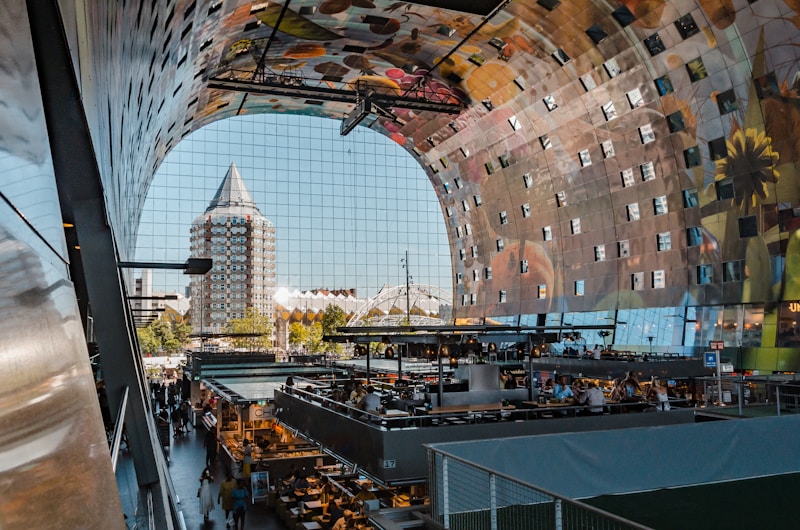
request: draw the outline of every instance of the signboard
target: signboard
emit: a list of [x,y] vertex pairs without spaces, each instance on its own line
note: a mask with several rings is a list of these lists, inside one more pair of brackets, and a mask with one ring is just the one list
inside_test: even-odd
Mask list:
[[251,472],[250,476],[251,480],[252,501],[254,504],[257,500],[266,499],[269,493],[269,471],[260,471],[258,472]]
[[710,341],[709,345],[711,350],[723,350],[724,348],[724,341]]
[[717,368],[717,358],[718,356],[717,352],[705,352],[704,357],[705,362],[704,364],[706,368]]

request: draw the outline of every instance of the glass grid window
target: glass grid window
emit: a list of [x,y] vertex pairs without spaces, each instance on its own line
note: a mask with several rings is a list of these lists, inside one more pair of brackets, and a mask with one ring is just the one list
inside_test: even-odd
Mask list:
[[570,219],[570,226],[571,232],[573,235],[580,234],[581,232],[581,225],[580,218]]
[[651,284],[653,289],[660,289],[665,288],[666,284],[665,279],[665,270],[653,270],[651,276]]
[[615,152],[612,140],[607,140],[601,143],[601,147],[603,154],[604,158],[611,158],[615,156]]
[[645,163],[640,166],[640,170],[643,181],[653,180],[655,177],[655,170],[654,163],[651,161]]
[[[189,134],[170,150],[155,174],[144,203],[136,237],[135,260],[151,262],[183,262],[190,253],[192,221],[207,209],[233,161],[260,212],[274,224],[274,262],[247,263],[238,259],[247,255],[237,251],[235,263],[214,263],[215,273],[227,275],[237,266],[236,273],[265,277],[265,266],[275,271],[274,289],[308,290],[326,286],[355,289],[363,299],[375,295],[384,284],[399,285],[406,280],[395,264],[407,249],[416,249],[409,256],[415,276],[450,293],[453,288],[452,253],[447,234],[454,235],[441,216],[454,214],[440,204],[425,168],[414,157],[423,153],[409,152],[382,135],[361,126],[345,137],[340,136],[338,121],[308,116],[275,113],[245,115],[217,121]],[[176,271],[154,270],[152,274],[153,291],[184,294],[193,278]],[[247,247],[251,243],[246,232],[239,232],[240,240],[234,245]],[[272,294],[264,293],[257,303],[272,303]],[[226,253],[225,243],[214,243],[220,252]],[[226,300],[224,312],[234,315]],[[342,204],[347,205],[347,216],[342,216]],[[240,296],[235,301],[244,303],[248,300]],[[238,221],[234,228],[246,227]]]
[[610,121],[618,117],[618,115],[614,105],[613,101],[610,101],[602,105],[602,111],[606,121]]
[[636,88],[636,89],[629,91],[626,95],[631,109],[635,109],[644,105],[644,101],[640,89]]
[[472,235],[472,231],[471,224],[468,223],[464,225],[464,231],[467,236]]
[[711,264],[705,264],[697,266],[697,284],[708,284],[712,283],[713,279],[713,269]]
[[645,124],[639,128],[639,131],[642,144],[647,144],[653,142],[655,139],[655,134],[651,124]]

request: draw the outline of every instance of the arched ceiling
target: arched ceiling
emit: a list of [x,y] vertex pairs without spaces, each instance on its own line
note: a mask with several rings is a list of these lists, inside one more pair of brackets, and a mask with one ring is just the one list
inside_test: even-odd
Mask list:
[[[378,94],[464,106],[457,114],[383,104],[387,111],[372,114],[360,122],[405,147],[426,170],[440,201],[452,246],[456,311],[464,316],[536,314],[773,299],[779,288],[729,283],[724,290],[691,268],[696,263],[715,263],[721,277],[723,263],[744,260],[747,251],[736,225],[743,204],[762,204],[771,211],[798,204],[794,110],[798,14],[792,4],[779,0],[513,0],[404,2],[387,0],[291,0],[263,2],[228,0],[175,0],[171,2],[87,2],[89,46],[83,46],[78,60],[109,193],[108,204],[121,248],[130,248],[150,178],[167,152],[186,135],[212,121],[247,113],[299,113],[343,120],[356,105],[339,97],[365,81]],[[777,213],[746,230],[776,234],[765,240],[762,261],[782,252],[779,242],[788,225],[772,223]],[[714,182],[726,176],[759,180],[737,188],[741,197],[727,201]],[[726,167],[719,159],[756,150],[757,176],[736,161]],[[246,91],[230,89],[232,83],[255,83]]]

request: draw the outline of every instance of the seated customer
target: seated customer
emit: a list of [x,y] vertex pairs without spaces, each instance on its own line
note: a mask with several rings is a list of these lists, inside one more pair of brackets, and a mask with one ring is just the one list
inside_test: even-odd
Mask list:
[[344,510],[342,517],[335,521],[334,525],[332,526],[332,530],[346,530],[349,524],[353,517],[353,512],[349,510]]
[[580,415],[599,415],[603,413],[603,407],[606,402],[605,397],[601,389],[598,388],[594,381],[589,381],[587,389],[581,393],[578,399],[578,402],[586,405],[586,409],[577,413]]
[[571,388],[567,383],[567,377],[562,375],[558,379],[558,384],[555,386],[553,394],[554,398],[562,402],[565,402],[570,399],[574,399],[574,394]]
[[370,384],[367,388],[367,392],[365,396],[361,400],[358,404],[359,409],[373,412],[377,412],[381,405],[381,401],[379,396],[375,394],[375,388]]

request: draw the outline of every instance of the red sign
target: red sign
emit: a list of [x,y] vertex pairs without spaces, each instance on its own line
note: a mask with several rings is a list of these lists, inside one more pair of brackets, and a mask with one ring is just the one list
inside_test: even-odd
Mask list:
[[713,350],[723,350],[724,348],[724,341],[710,341],[710,349]]

